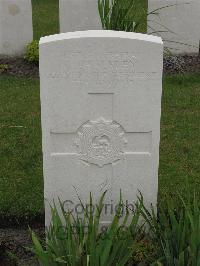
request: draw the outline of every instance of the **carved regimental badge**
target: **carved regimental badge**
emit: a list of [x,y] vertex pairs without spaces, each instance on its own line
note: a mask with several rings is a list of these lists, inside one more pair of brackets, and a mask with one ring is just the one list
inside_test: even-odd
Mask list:
[[90,163],[95,164],[101,167],[107,164],[111,164],[116,161],[122,159],[124,152],[124,147],[126,143],[126,139],[124,137],[124,130],[120,125],[113,121],[106,121],[103,117],[95,121],[89,121],[81,126],[78,131],[78,135],[76,141],[77,147],[78,145],[79,151],[80,159],[86,162]]

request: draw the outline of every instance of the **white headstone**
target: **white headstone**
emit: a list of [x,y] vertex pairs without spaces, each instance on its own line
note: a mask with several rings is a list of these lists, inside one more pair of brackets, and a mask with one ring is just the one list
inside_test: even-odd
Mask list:
[[[40,66],[42,123],[43,145],[44,183],[45,197],[47,201],[51,203],[59,197],[63,201],[69,200],[72,211],[81,211],[74,208],[78,202],[77,193],[85,204],[88,200],[91,191],[96,201],[104,191],[108,190],[106,203],[115,206],[118,202],[121,188],[124,201],[132,204],[137,198],[138,190],[142,192],[148,205],[157,203],[159,151],[161,105],[163,49],[162,40],[158,37],[133,33],[109,31],[87,31],[81,32],[67,33],[41,38],[40,43]],[[110,221],[112,214],[107,210],[103,218],[104,223]],[[46,203],[46,224],[49,225],[50,211]]]
[[13,56],[14,55],[20,55],[24,53],[25,46],[32,41],[33,37],[32,20],[32,11],[31,0],[0,0],[0,54],[3,55]]
[[148,12],[150,13],[155,10],[156,10],[157,15],[151,13],[148,17],[148,33],[151,34],[160,36],[163,38],[164,44],[173,54],[184,54],[197,53],[199,52],[200,30],[200,0],[148,0],[148,6],[149,4]]
[[98,10],[98,0],[59,0],[59,5],[60,27],[60,32],[82,31],[83,30],[101,30],[102,28],[101,22]]

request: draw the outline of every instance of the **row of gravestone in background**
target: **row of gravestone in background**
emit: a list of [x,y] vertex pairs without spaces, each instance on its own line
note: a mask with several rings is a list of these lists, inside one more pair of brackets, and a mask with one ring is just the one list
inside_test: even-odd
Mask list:
[[[149,13],[154,10],[157,10],[158,15],[152,14],[148,16],[148,34],[160,35],[163,39],[166,47],[170,49],[172,53],[193,53],[197,54],[199,51],[200,29],[200,0],[148,0],[148,5]],[[33,38],[32,13],[31,0],[0,0],[0,54],[5,55],[18,55],[22,54],[27,43],[31,42]],[[100,18],[98,13],[97,0],[60,0],[60,32],[68,32],[82,30],[101,30],[101,25]]]

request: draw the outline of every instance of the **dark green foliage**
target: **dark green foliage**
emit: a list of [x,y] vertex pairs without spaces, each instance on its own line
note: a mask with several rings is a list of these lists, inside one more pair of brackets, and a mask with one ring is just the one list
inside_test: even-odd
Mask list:
[[98,0],[98,7],[103,29],[108,30],[125,31],[130,32],[134,32],[139,30],[141,31],[145,31],[146,27],[147,10],[147,6],[146,1],[136,0]]
[[39,61],[39,41],[35,40],[33,41],[27,45],[25,55],[25,59],[29,62],[33,63],[37,63],[38,65]]
[[76,266],[80,265],[95,266],[101,266],[126,265],[135,250],[137,241],[140,235],[141,229],[138,225],[140,214],[141,205],[137,205],[134,214],[132,214],[131,225],[126,224],[130,213],[128,212],[121,218],[119,214],[122,210],[123,206],[122,200],[120,200],[118,210],[110,225],[102,230],[100,220],[103,208],[103,204],[105,193],[104,192],[94,213],[92,209],[93,204],[91,194],[90,197],[89,211],[85,207],[84,216],[82,219],[74,217],[71,213],[65,213],[64,206],[60,201],[60,207],[59,211],[55,206],[52,209],[52,222],[46,233],[47,240],[45,247],[42,246],[34,233],[32,233],[32,238],[34,245],[34,251],[39,261],[43,266],[66,265]]
[[149,225],[151,234],[154,238],[154,242],[158,243],[160,248],[160,252],[161,256],[159,260],[163,265],[172,266],[188,266],[186,265],[199,266],[200,264],[200,206],[199,199],[195,195],[191,198],[188,193],[188,197],[187,204],[180,196],[182,203],[182,207],[177,208],[176,202],[168,199],[166,207],[159,210],[158,215],[158,219],[154,211],[150,212],[144,207],[143,212],[143,216],[148,224]]
[[[145,206],[142,195],[138,199],[134,213],[127,212],[125,216],[120,219],[119,213],[121,213],[124,201],[120,200],[118,210],[113,220],[106,230],[101,231],[100,220],[103,207],[104,193],[101,198],[95,213],[93,213],[92,205],[93,206],[92,198],[90,195],[90,204],[91,208],[85,210],[84,216],[82,219],[74,217],[71,213],[65,213],[64,206],[60,201],[60,207],[59,211],[55,206],[52,209],[52,222],[46,233],[47,240],[45,244],[41,245],[35,234],[32,232],[32,238],[34,245],[34,251],[41,265],[46,266],[62,265],[101,266],[127,265],[141,265],[192,266],[200,266],[200,204],[195,193],[192,198],[189,196],[187,202],[180,197],[182,204],[180,210],[174,201],[170,200],[166,201],[166,206],[159,210],[157,216],[153,208],[150,212]],[[131,223],[127,223],[128,219]],[[145,232],[142,228],[146,228]]]

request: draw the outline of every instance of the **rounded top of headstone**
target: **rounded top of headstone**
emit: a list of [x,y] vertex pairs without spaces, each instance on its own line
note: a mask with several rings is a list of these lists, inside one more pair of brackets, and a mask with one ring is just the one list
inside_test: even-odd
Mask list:
[[43,44],[51,42],[59,41],[69,39],[89,38],[117,38],[128,39],[144,41],[153,43],[162,44],[163,44],[161,37],[139,33],[131,32],[118,31],[102,30],[90,30],[88,31],[82,31],[70,32],[58,34],[42,37],[40,40],[40,45]]

